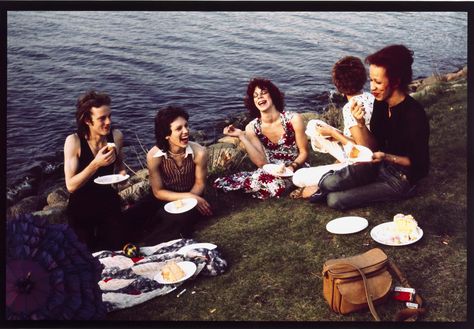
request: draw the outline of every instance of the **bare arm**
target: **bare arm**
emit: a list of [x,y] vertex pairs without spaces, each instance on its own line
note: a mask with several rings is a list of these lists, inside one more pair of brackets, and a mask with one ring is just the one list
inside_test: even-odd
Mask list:
[[373,157],[373,162],[387,161],[392,163],[407,167],[411,166],[411,162],[409,157],[390,154],[383,152],[377,151],[379,152],[374,152]]
[[323,136],[328,136],[335,140],[340,142],[342,145],[346,145],[349,142],[355,143],[356,142],[352,139],[344,135],[339,131],[330,126],[318,126],[317,129],[319,133]]
[[79,161],[80,139],[76,134],[67,136],[64,147],[64,163],[65,181],[67,189],[70,193],[73,193],[86,183],[95,173],[100,167],[109,165],[115,161],[115,152],[111,150],[110,152],[104,153],[106,146],[99,150],[96,156],[82,171],[78,173]]
[[[298,154],[297,158],[292,162],[296,163],[300,167],[306,160],[308,156],[308,143],[307,138],[305,132],[305,128],[301,114],[295,113],[292,118],[291,122],[295,131],[296,142],[298,149]],[[296,167],[290,166],[291,170],[296,170]]]
[[207,152],[204,150],[195,152],[196,174],[196,181],[190,192],[175,192],[164,188],[161,176],[161,174],[158,169],[163,157],[152,157],[158,150],[155,145],[147,154],[147,164],[149,171],[149,180],[153,195],[158,199],[164,201],[173,201],[185,198],[195,198],[198,202],[198,210],[205,215],[211,215],[212,213],[209,205],[205,199],[200,196],[204,191],[206,175],[207,175]]
[[245,132],[241,130],[230,125],[224,128],[223,134],[234,137],[238,137],[244,146],[247,153],[250,159],[257,167],[261,167],[268,162],[265,154],[263,146],[253,130],[252,124],[248,124],[245,129]]
[[192,145],[195,156],[194,162],[196,166],[195,177],[195,185],[191,188],[190,193],[197,195],[202,195],[204,191],[206,182],[207,174],[207,170],[208,154],[206,149],[198,144]]
[[364,109],[362,105],[356,102],[352,102],[351,107],[351,112],[357,122],[357,126],[351,127],[350,130],[353,138],[356,144],[362,145],[367,147],[374,151],[377,147],[377,143],[372,133],[370,132],[365,124],[364,113],[365,115]]
[[117,157],[115,165],[118,173],[124,175],[126,174],[126,171],[125,166],[123,162],[124,157],[123,148],[123,135],[120,130],[116,129],[114,129],[113,133],[114,141],[115,145],[116,143],[117,151]]

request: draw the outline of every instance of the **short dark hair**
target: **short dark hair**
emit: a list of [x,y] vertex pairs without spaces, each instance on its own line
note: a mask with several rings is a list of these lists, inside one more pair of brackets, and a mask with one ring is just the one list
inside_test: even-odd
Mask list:
[[88,138],[90,133],[89,128],[86,122],[91,122],[91,108],[93,107],[110,106],[111,102],[111,98],[105,93],[98,92],[91,90],[81,95],[80,95],[76,103],[76,113],[75,115],[77,127],[77,132],[80,137],[84,137]]
[[247,87],[246,95],[244,99],[244,103],[250,113],[252,118],[260,117],[260,112],[255,105],[253,96],[255,88],[258,87],[263,90],[268,90],[273,103],[279,112],[283,112],[285,104],[284,97],[284,92],[280,91],[278,87],[269,80],[264,78],[258,77],[251,79]]
[[332,76],[333,82],[336,87],[340,93],[347,95],[354,95],[360,92],[363,88],[367,79],[367,73],[364,65],[360,59],[356,57],[352,56],[346,56],[341,59],[334,64],[332,71]]
[[412,81],[412,65],[414,60],[413,57],[414,52],[403,45],[390,45],[368,56],[365,60],[366,64],[384,67],[390,84],[392,86],[399,84],[399,89],[406,91],[408,90],[408,86]]
[[169,150],[169,144],[166,137],[171,135],[171,129],[170,124],[174,121],[179,117],[181,117],[188,121],[190,115],[183,109],[179,107],[175,106],[169,106],[159,110],[155,117],[155,130],[156,146],[165,152]]

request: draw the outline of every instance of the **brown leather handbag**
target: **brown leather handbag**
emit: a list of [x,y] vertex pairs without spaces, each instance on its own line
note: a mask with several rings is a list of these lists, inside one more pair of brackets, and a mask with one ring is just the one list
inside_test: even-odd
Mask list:
[[[347,258],[333,259],[326,261],[323,267],[323,294],[331,309],[337,313],[345,314],[369,308],[374,318],[378,321],[380,320],[374,305],[382,302],[387,298],[391,291],[392,281],[392,276],[389,271],[390,268],[397,276],[403,286],[409,287],[407,280],[395,264],[389,261],[387,256],[380,248],[374,248],[362,254]],[[416,293],[416,302],[420,308],[416,309],[408,309],[400,311],[396,316],[395,320],[399,321],[404,320],[411,321],[416,320],[417,315],[426,312],[422,307],[422,298]]]

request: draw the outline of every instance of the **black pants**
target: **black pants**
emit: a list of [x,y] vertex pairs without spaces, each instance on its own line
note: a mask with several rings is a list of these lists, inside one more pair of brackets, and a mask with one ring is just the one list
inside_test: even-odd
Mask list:
[[203,217],[199,212],[196,207],[187,212],[179,214],[173,214],[167,213],[164,209],[164,205],[167,203],[157,199],[151,194],[144,198],[132,207],[126,210],[123,215],[123,219],[125,227],[127,241],[142,246],[149,246],[175,239],[182,238],[190,238],[194,230],[194,224]]
[[123,220],[121,210],[120,199],[116,191],[109,187],[95,187],[79,191],[70,195],[67,212],[69,226],[74,230],[80,241],[84,242],[88,247],[91,252],[103,250],[115,250],[119,249],[123,246],[124,236]]

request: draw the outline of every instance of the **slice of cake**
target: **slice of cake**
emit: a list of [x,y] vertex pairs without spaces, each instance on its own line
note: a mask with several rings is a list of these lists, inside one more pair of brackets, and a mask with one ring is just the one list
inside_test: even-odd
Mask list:
[[185,276],[185,272],[178,266],[176,262],[172,261],[166,264],[161,270],[162,276],[165,281],[170,282],[175,282],[179,280]]
[[356,158],[358,157],[360,152],[359,149],[358,149],[354,146],[353,146],[349,154],[349,157],[352,158]]
[[393,219],[394,225],[393,233],[395,239],[399,239],[400,243],[405,243],[417,239],[418,235],[417,229],[418,225],[417,221],[414,219],[412,215],[396,214]]
[[175,201],[173,202],[175,203],[173,203],[176,209],[180,209],[180,208],[184,207],[184,202],[180,199]]
[[284,174],[286,172],[286,168],[284,164],[280,164],[276,171],[277,174]]

